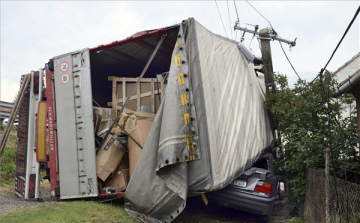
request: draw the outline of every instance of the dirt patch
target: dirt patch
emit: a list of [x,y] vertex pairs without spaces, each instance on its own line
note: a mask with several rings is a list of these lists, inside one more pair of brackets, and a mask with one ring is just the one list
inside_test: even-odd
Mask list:
[[40,198],[44,199],[43,200],[42,202],[37,201],[39,200],[33,199],[25,200],[24,198],[20,198],[15,195],[14,192],[14,186],[12,185],[3,185],[0,189],[0,215],[19,209],[23,208],[27,208],[44,204],[49,202],[53,202],[55,201],[50,195],[50,184],[47,182],[43,182],[41,183],[40,192]]
[[4,185],[0,187],[0,196],[12,194],[14,193],[14,186],[10,185]]

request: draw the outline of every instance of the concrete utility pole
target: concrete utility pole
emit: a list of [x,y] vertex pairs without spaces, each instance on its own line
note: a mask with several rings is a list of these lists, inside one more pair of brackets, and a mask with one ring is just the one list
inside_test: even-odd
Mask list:
[[272,58],[270,42],[270,40],[275,40],[289,44],[292,47],[296,45],[296,40],[294,41],[283,39],[277,36],[275,32],[270,31],[274,31],[267,28],[260,30],[260,32],[257,31],[257,25],[255,30],[251,30],[246,28],[240,27],[239,27],[237,23],[234,27],[234,29],[236,29],[253,34],[254,36],[256,35],[261,42],[261,49],[262,57],[264,68],[265,81],[266,87],[266,91],[268,94],[271,88],[271,90],[275,89],[274,82],[272,74],[273,73]]

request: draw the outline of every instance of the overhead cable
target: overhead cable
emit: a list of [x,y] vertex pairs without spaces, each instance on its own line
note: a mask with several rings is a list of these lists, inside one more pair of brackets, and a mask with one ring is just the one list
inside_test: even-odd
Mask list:
[[230,31],[231,37],[233,40],[233,33],[231,23],[230,12],[229,7],[228,0],[227,0],[227,4],[228,14],[229,21]]
[[359,6],[353,18],[349,24],[342,37],[336,47],[328,61],[324,67],[325,68],[322,68],[320,72],[309,84],[310,85],[321,75],[322,75],[324,71],[325,71],[328,64],[329,64],[338,48],[342,42],[344,38],[347,34],[353,23],[358,15],[360,11],[360,6]]
[[240,22],[240,21],[237,8],[235,0],[234,0],[234,4],[237,17],[239,24]]
[[360,11],[360,6],[359,6],[354,16],[344,33],[341,39],[337,45],[330,58],[323,69],[326,69],[327,65],[329,64],[338,48],[342,42],[344,38],[348,32],[352,25],[358,15]]
[[[235,10],[237,17],[237,24],[241,25],[240,24],[240,21],[237,8],[235,0],[232,2],[234,2]],[[236,29],[235,34],[235,41],[237,41],[237,35],[238,29]],[[241,30],[240,32],[240,37],[241,35]]]
[[[275,34],[276,35],[277,35],[270,21],[257,10],[250,2],[246,0],[247,3],[261,16],[268,22],[272,30]],[[283,47],[281,42],[279,40],[280,45],[285,56],[290,65],[295,73],[299,79],[301,79],[299,75],[292,64],[287,55]]]
[[272,29],[273,29],[273,27],[269,20],[258,11],[250,2],[246,0],[247,3],[261,16],[267,21]]
[[223,22],[223,21],[219,8],[216,0],[214,0],[218,11],[218,13],[220,17],[223,28],[227,37],[228,37],[225,27],[224,23]]
[[283,47],[281,42],[279,40],[280,45],[285,56],[292,68],[295,73],[299,79],[301,79],[294,67],[290,61]]

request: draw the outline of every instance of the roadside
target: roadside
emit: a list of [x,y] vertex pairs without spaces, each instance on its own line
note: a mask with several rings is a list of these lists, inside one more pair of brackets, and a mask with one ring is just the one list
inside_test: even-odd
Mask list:
[[12,185],[4,185],[0,187],[0,215],[7,213],[10,213],[19,209],[33,207],[49,203],[49,202],[53,202],[56,201],[52,199],[50,195],[50,185],[47,181],[42,183],[42,185],[40,189],[40,196],[43,200],[44,201],[40,202],[34,199],[26,200],[22,198],[16,197],[14,193],[14,186]]
[[[46,186],[41,188],[41,195],[44,199],[42,203],[35,200],[24,201],[26,200],[16,197],[13,192],[13,188],[7,185],[0,188],[0,214],[6,222],[15,222],[22,219],[24,215],[29,216],[30,222],[57,222],[61,216],[67,212],[72,212],[68,215],[73,215],[77,213],[81,213],[75,219],[76,222],[136,222],[124,211],[123,200],[104,203],[85,201],[54,202],[50,197],[49,183],[45,183]],[[266,217],[221,206],[210,203],[206,206],[200,196],[188,198],[187,206],[181,215],[172,222],[177,223],[247,223],[251,223],[272,222],[270,223],[301,222],[296,218],[291,218],[288,214],[288,209],[285,202],[278,202],[274,207],[273,216],[269,219]],[[89,206],[88,208],[92,208],[97,209],[97,217],[90,213],[88,217],[84,213],[84,206]],[[61,222],[74,222],[73,218],[65,218]],[[117,218],[115,218],[110,210],[116,210],[116,214]],[[57,212],[58,217],[49,217]],[[42,212],[44,208],[48,210],[48,214]],[[32,216],[39,216],[33,220]]]

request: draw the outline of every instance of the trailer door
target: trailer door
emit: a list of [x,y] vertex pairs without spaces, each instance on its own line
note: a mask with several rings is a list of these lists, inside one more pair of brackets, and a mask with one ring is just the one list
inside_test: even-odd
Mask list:
[[58,154],[60,186],[60,198],[65,199],[98,196],[96,169],[96,158],[94,137],[93,114],[90,63],[90,56],[88,48],[83,50],[59,56],[54,58],[54,68],[55,100],[56,108]]

